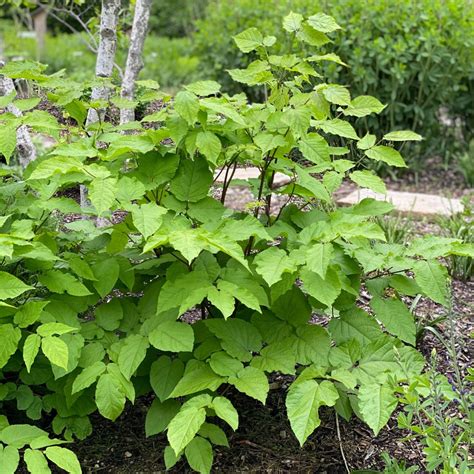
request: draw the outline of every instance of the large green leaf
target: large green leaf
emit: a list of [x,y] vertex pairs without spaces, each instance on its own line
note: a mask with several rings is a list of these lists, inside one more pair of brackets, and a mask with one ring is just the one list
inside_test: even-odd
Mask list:
[[196,120],[199,109],[199,102],[195,94],[191,92],[187,91],[181,91],[176,94],[174,103],[174,107],[177,113],[191,126]]
[[331,120],[321,121],[317,123],[320,128],[327,133],[338,136],[352,139],[357,140],[358,138],[357,134],[354,129],[350,123],[340,119],[333,119]]
[[0,324],[0,368],[4,367],[10,358],[16,351],[22,334],[20,329],[15,327],[11,324],[7,324],[3,323],[5,324]]
[[194,160],[185,160],[180,165],[176,176],[171,183],[170,189],[176,198],[182,201],[196,202],[207,196],[210,187],[213,181],[213,176],[208,167],[206,160],[198,158]]
[[239,391],[244,393],[251,397],[261,401],[264,405],[269,390],[269,386],[267,377],[263,371],[253,367],[245,367],[234,376],[229,377],[228,382],[236,387]]
[[10,425],[4,428],[0,432],[0,441],[5,444],[9,445],[15,448],[21,449],[26,445],[31,443],[35,439],[44,436],[48,437],[48,433],[41,429],[35,426],[26,424],[16,424],[14,425]]
[[237,430],[239,422],[239,418],[238,413],[230,401],[224,397],[220,396],[213,399],[212,403],[212,407],[218,417],[225,421],[231,426],[233,430]]
[[194,333],[192,328],[188,323],[168,321],[161,324],[154,330],[150,333],[149,338],[151,344],[159,350],[172,352],[190,352],[193,350],[194,342]]
[[398,299],[384,299],[374,296],[371,301],[371,306],[378,320],[383,323],[388,332],[398,337],[402,340],[410,344],[415,345],[416,328],[413,314],[408,309],[402,301]]
[[359,341],[363,345],[369,344],[370,342],[379,338],[382,333],[376,321],[360,308],[354,308],[354,309],[341,313],[340,317],[331,320],[329,324],[330,331],[333,337],[338,344],[341,344],[352,339]]
[[305,290],[313,297],[330,308],[341,292],[342,286],[338,274],[334,269],[329,268],[324,279],[319,274],[312,271],[305,267],[301,272],[301,276]]
[[6,272],[0,271],[0,300],[14,298],[20,295],[26,291],[33,288],[26,284],[16,277]]
[[425,295],[432,299],[432,300],[445,306],[448,306],[448,277],[446,268],[435,260],[422,260],[414,262],[415,278],[416,282],[419,286]]
[[303,16],[300,14],[292,12],[291,12],[286,16],[284,17],[283,22],[283,27],[286,31],[291,32],[295,32],[299,30],[303,21]]
[[330,406],[334,406],[339,396],[338,392],[333,383],[326,381],[319,383],[314,380],[309,380],[292,384],[288,393],[286,401],[286,405],[288,416],[292,429],[300,444],[302,446],[306,440],[320,424],[319,412],[319,407],[323,405]]
[[383,139],[389,141],[418,141],[422,140],[422,136],[414,132],[407,130],[403,130],[401,131],[396,131],[388,133],[383,136]]
[[39,351],[41,343],[41,338],[36,334],[30,334],[25,340],[23,348],[23,358],[28,372],[30,372],[31,367]]
[[4,446],[0,445],[0,465],[2,468],[2,474],[13,474],[17,473],[17,469],[19,464],[20,458],[19,452],[17,448],[13,446]]
[[1,128],[0,126],[0,154],[4,156],[8,165],[10,159],[14,152],[17,144],[17,137],[16,126],[12,125],[6,125],[6,127],[3,123]]
[[174,360],[167,356],[162,356],[152,364],[150,370],[150,382],[153,389],[156,394],[161,401],[166,400],[172,392],[183,375],[184,371],[184,363],[178,359],[174,359]]
[[358,408],[363,419],[369,426],[373,430],[375,435],[377,435],[390,418],[397,405],[397,399],[393,393],[391,386],[374,383],[362,385],[359,389],[358,394]]
[[50,474],[51,471],[48,465],[48,461],[42,452],[38,450],[26,449],[24,453],[24,460],[27,466],[29,472],[33,474]]
[[257,273],[261,275],[266,282],[270,286],[281,280],[282,274],[285,272],[293,272],[295,269],[295,265],[291,258],[287,255],[285,251],[275,247],[270,247],[257,255],[254,260]]
[[68,368],[69,353],[69,349],[67,345],[63,340],[58,337],[52,336],[49,336],[42,338],[41,345],[42,350],[44,354],[49,360],[51,363],[63,368],[66,369]]
[[55,446],[51,446],[45,449],[45,453],[46,457],[55,464],[62,469],[71,474],[81,474],[82,470],[78,460],[75,454],[71,450],[61,447]]
[[357,171],[353,172],[349,175],[350,179],[360,186],[381,194],[386,194],[386,188],[385,184],[381,178],[380,178],[372,172],[367,170]]
[[170,396],[175,397],[188,395],[206,390],[215,390],[226,380],[219,376],[212,371],[208,365],[199,361],[192,360],[190,361],[196,363],[192,365],[192,369],[189,369],[189,362],[185,373],[174,388]]
[[306,265],[309,270],[318,274],[323,280],[326,276],[328,267],[333,255],[333,247],[331,243],[317,243],[311,245],[306,251]]
[[406,167],[406,164],[399,152],[393,148],[382,145],[378,145],[371,148],[365,151],[365,155],[370,158],[376,161],[381,161],[386,163],[389,165],[397,167]]
[[337,30],[341,28],[336,22],[332,16],[327,15],[323,13],[318,13],[313,15],[308,18],[308,24],[316,30],[323,33],[329,33]]
[[133,223],[139,232],[146,238],[147,238],[157,231],[162,223],[163,217],[167,212],[166,208],[159,206],[155,203],[150,202],[138,206],[134,206],[132,210],[132,217]]
[[102,416],[113,421],[122,413],[125,405],[125,395],[121,386],[116,377],[109,373],[106,373],[101,375],[98,381],[95,394],[95,400],[99,411]]
[[171,421],[179,411],[180,407],[180,403],[176,400],[167,400],[163,402],[157,399],[154,399],[152,404],[147,413],[145,423],[145,432],[147,437],[160,433],[165,431]]
[[192,440],[204,422],[206,417],[206,411],[204,407],[189,406],[181,409],[179,413],[172,419],[168,426],[167,437],[170,445],[177,456]]
[[72,392],[73,394],[82,390],[92,385],[97,379],[100,376],[106,371],[106,365],[102,361],[98,361],[93,364],[85,368],[75,379],[72,386]]
[[117,192],[117,180],[114,178],[96,178],[90,183],[88,196],[91,202],[94,206],[99,216],[103,215],[107,211],[111,211],[115,200],[115,196]]
[[221,152],[222,148],[222,144],[217,135],[209,131],[205,131],[203,132],[199,132],[196,138],[196,145],[200,153],[206,157],[211,163],[216,164],[218,158]]
[[302,137],[298,143],[300,150],[305,158],[316,164],[321,164],[321,163],[329,161],[330,156],[329,151],[329,145],[323,137],[316,133],[309,133]]
[[244,53],[248,53],[256,49],[260,46],[263,46],[263,36],[257,28],[252,27],[245,30],[233,37],[234,40],[238,48]]
[[145,358],[149,344],[147,338],[138,334],[134,334],[127,337],[119,352],[118,363],[120,369],[123,375],[128,379],[130,379]]
[[210,474],[213,461],[213,453],[211,444],[205,439],[197,435],[185,448],[185,455],[190,467],[194,470],[202,474]]

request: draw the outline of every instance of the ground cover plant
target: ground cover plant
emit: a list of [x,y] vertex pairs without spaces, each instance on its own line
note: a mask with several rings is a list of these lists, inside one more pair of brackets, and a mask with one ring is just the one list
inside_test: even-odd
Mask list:
[[[136,101],[123,100],[118,91],[108,100],[90,100],[90,90],[99,85],[115,89],[110,81],[66,82],[62,74],[48,75],[36,62],[9,63],[0,71],[9,78],[24,78],[38,97],[16,98],[14,93],[1,97],[1,108],[13,104],[24,113],[20,117],[7,112],[0,117],[0,150],[7,164],[2,165],[0,250],[3,264],[0,276],[1,458],[7,472],[16,472],[21,453],[30,473],[48,472],[48,460],[69,472],[81,472],[77,458],[62,444],[91,434],[90,417],[94,412],[115,421],[128,403],[145,394],[155,396],[144,423],[149,437],[166,431],[165,465],[171,469],[182,457],[197,472],[211,472],[214,445],[228,446],[227,432],[238,429],[239,415],[230,398],[230,388],[265,404],[269,391],[269,379],[277,373],[294,377],[286,397],[286,410],[295,437],[302,446],[319,426],[319,408],[330,407],[345,421],[356,415],[378,434],[400,402],[406,403],[407,394],[427,379],[422,374],[425,361],[416,348],[416,323],[402,296],[420,294],[449,306],[448,275],[439,258],[473,255],[472,247],[455,238],[419,237],[408,246],[388,242],[376,219],[391,211],[392,205],[367,199],[352,207],[336,208],[331,197],[345,179],[379,192],[386,190],[383,181],[367,167],[372,161],[405,168],[405,162],[393,144],[422,137],[410,131],[388,130],[382,135],[356,133],[355,124],[385,107],[373,96],[352,97],[348,87],[324,81],[322,63],[342,61],[333,53],[300,56],[291,49],[273,55],[276,37],[252,27],[233,37],[237,49],[256,58],[245,68],[228,71],[234,82],[267,88],[267,100],[250,104],[244,94],[227,95],[217,82],[205,80],[189,84],[173,98],[159,92],[154,81],[139,81]],[[332,17],[319,13],[306,17],[292,12],[282,21],[286,36],[309,45],[341,28]],[[245,162],[260,168],[260,177],[251,181],[255,199],[250,212],[235,212],[226,207],[226,192],[236,167]],[[26,125],[59,141],[21,172],[14,165],[17,127]],[[100,112],[111,104],[126,109],[161,98],[164,107],[138,121],[117,125]],[[35,106],[45,96],[68,118],[66,122]],[[85,185],[91,205],[81,206],[67,194]],[[362,287],[370,293],[370,311],[362,310],[359,298]],[[271,212],[275,193],[287,201],[276,215]],[[310,322],[314,311],[330,319],[328,327]],[[286,185],[275,188],[274,176],[278,172],[289,177]],[[215,190],[215,173],[226,176],[220,193]],[[87,123],[89,109],[96,110],[99,121]],[[291,159],[297,149],[306,161]]]

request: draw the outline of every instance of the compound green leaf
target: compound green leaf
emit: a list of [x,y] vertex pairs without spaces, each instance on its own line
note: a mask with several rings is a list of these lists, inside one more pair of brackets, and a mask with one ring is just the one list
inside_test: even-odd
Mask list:
[[39,351],[41,343],[41,338],[36,334],[30,334],[26,339],[23,348],[23,358],[28,372],[30,372],[31,367]]
[[362,187],[367,188],[377,193],[386,194],[386,188],[385,184],[382,179],[372,172],[368,170],[364,170],[362,171],[358,171],[352,172],[349,176],[351,180],[357,184]]
[[432,299],[434,301],[447,307],[448,305],[448,284],[447,286],[448,277],[446,268],[435,260],[422,260],[414,262],[415,280],[425,295]]
[[103,374],[106,369],[106,365],[102,361],[98,361],[90,366],[85,368],[76,378],[73,383],[72,388],[72,394],[76,393],[90,386],[96,382],[97,378]]
[[219,396],[213,399],[212,406],[217,416],[228,423],[234,431],[238,429],[239,419],[238,412],[227,398]]
[[414,132],[406,130],[402,130],[404,131],[396,131],[388,133],[383,136],[383,139],[389,141],[418,141],[422,140],[422,136]]
[[323,33],[327,33],[335,31],[342,28],[336,23],[333,17],[330,16],[323,13],[318,13],[313,15],[308,18],[308,24],[316,30]]

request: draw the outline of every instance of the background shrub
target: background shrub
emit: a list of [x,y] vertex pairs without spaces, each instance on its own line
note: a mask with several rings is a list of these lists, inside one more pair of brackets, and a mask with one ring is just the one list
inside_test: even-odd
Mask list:
[[[197,22],[197,32],[194,36],[196,52],[201,60],[201,67],[229,88],[230,80],[225,69],[242,67],[253,59],[233,52],[231,36],[244,28],[255,26],[265,32],[277,31],[276,27],[289,9],[308,13],[319,9],[332,15],[344,28],[344,34],[336,35],[331,47],[350,67],[331,65],[325,73],[335,82],[353,85],[354,94],[367,94],[376,96],[389,107],[368,126],[376,130],[412,129],[423,135],[426,141],[404,150],[406,156],[413,158],[436,152],[447,158],[460,146],[469,140],[473,124],[473,110],[472,106],[474,70],[472,66],[474,57],[474,36],[472,25],[474,10],[471,1],[393,0],[336,0],[315,2],[311,0],[280,1],[258,0],[214,0],[209,3],[205,17]],[[440,119],[442,113],[445,122],[457,123],[459,127],[447,127]]]

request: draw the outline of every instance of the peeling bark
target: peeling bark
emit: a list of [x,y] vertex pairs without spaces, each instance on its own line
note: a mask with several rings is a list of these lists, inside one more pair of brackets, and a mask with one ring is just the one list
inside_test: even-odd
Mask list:
[[[36,149],[31,139],[27,126],[23,125],[17,129],[17,148],[20,166],[24,168],[32,161],[36,160]],[[4,76],[0,76],[0,96],[7,95],[16,90],[12,79]],[[23,114],[19,109],[12,104],[7,106],[7,111],[11,113],[17,117],[21,117]],[[4,66],[4,62],[0,60],[0,67]]]
[[[121,97],[128,100],[134,100],[135,83],[138,77],[139,73],[143,66],[143,48],[147,33],[151,7],[151,0],[137,0],[135,6],[135,10],[132,28],[130,43],[124,75],[122,83]],[[135,120],[135,113],[133,109],[121,109],[120,114],[120,123],[123,124]]]
[[[96,76],[99,78],[110,78],[112,74],[114,65],[115,55],[117,44],[117,37],[116,33],[118,25],[118,19],[120,7],[120,0],[102,0],[102,5],[100,27],[100,38],[96,62]],[[110,92],[107,87],[95,87],[92,92],[90,100],[107,99]],[[95,109],[90,109],[87,118],[87,126],[102,119],[106,111],[99,111],[99,114]]]

